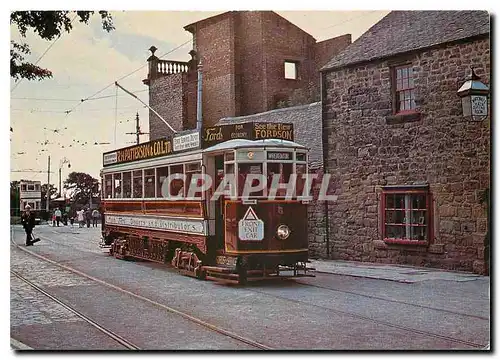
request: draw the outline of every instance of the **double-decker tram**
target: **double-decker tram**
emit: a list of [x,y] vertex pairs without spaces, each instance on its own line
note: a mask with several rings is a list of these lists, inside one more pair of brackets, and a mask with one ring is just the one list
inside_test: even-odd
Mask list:
[[293,124],[245,123],[216,126],[190,132],[104,153],[102,174],[103,208],[102,247],[109,247],[109,253],[117,258],[135,258],[170,264],[185,274],[199,278],[237,283],[267,278],[309,276],[306,266],[308,258],[307,224],[308,182],[307,173],[307,148],[293,141]]

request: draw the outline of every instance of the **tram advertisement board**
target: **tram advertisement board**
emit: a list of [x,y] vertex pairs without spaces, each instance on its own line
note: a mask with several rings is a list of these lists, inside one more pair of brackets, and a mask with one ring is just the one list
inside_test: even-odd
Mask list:
[[262,123],[257,122],[253,123],[231,124],[207,127],[202,130],[202,140],[203,148],[207,148],[222,142],[234,139],[245,139],[249,140],[270,139],[272,138],[293,141],[293,124],[289,123]]
[[146,159],[153,158],[170,154],[173,152],[172,140],[168,139],[156,139],[149,142],[120,149],[109,152],[103,153],[103,165],[106,166]]

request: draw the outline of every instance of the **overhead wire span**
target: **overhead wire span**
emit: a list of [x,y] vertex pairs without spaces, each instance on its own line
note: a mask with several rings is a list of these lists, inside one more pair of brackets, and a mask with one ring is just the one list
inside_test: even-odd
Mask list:
[[[131,75],[132,75],[147,66],[148,65],[147,63],[133,71],[123,76],[111,83],[106,86],[92,95],[84,99],[81,99],[80,102],[71,109],[67,111],[67,116],[72,112],[79,106],[84,102],[89,100],[93,98],[105,90],[114,85],[118,81],[122,80]],[[171,53],[187,44],[191,42],[193,40],[189,40],[164,54],[160,55],[162,57]]]

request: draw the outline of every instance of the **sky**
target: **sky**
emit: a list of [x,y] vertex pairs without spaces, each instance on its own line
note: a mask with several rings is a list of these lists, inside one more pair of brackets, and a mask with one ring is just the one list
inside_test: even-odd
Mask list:
[[[223,12],[216,11],[111,11],[115,30],[109,33],[103,30],[98,16],[94,16],[87,26],[75,20],[73,30],[52,41],[41,40],[31,32],[25,38],[21,38],[15,26],[11,26],[11,40],[28,42],[33,53],[26,59],[35,62],[40,58],[38,65],[52,70],[53,78],[39,81],[10,81],[10,121],[13,131],[10,135],[11,180],[30,179],[47,182],[48,155],[51,159],[51,182],[58,187],[58,171],[64,159],[68,159],[72,168],[62,165],[62,182],[70,171],[85,172],[97,178],[102,165],[102,153],[113,149],[131,145],[135,140],[135,135],[127,134],[135,131],[135,117],[138,112],[142,131],[148,132],[148,109],[138,101],[115,86],[116,81],[148,104],[148,87],[141,82],[147,75],[147,58],[150,54],[148,48],[153,45],[158,48],[156,53],[162,59],[186,61],[191,57],[187,54],[192,48],[192,35],[182,28],[186,25]],[[389,12],[387,11],[360,10],[356,11],[276,11],[282,16],[309,33],[319,41],[351,32],[353,41]],[[43,173],[17,172],[21,170],[45,171]],[[149,140],[148,135],[141,135],[141,143]]]
[[[62,166],[62,182],[70,171],[85,172],[98,179],[102,163],[102,153],[114,149],[132,145],[136,136],[128,133],[135,132],[135,115],[139,115],[142,132],[148,132],[148,109],[138,101],[115,86],[116,81],[148,104],[148,87],[141,82],[147,75],[147,58],[150,54],[148,48],[153,45],[159,49],[155,54],[162,59],[186,61],[190,58],[188,54],[192,47],[192,35],[182,28],[186,25],[225,11],[168,11],[160,10],[144,11],[132,10],[111,10],[115,30],[109,33],[104,32],[98,15],[91,18],[88,26],[75,21],[73,30],[52,41],[42,40],[32,33],[22,39],[14,26],[10,26],[10,39],[29,43],[32,53],[26,60],[39,61],[37,65],[52,70],[53,78],[39,81],[23,80],[17,83],[10,79],[10,126],[14,129],[10,134],[10,180],[29,179],[47,182],[48,155],[51,160],[50,182],[58,187],[58,171],[65,158],[72,167]],[[353,4],[354,9],[344,8],[323,10],[321,5],[313,11],[293,10],[281,5],[276,12],[307,32],[319,41],[349,33],[354,41],[389,12],[388,10],[374,10]],[[432,2],[423,2],[424,8],[430,9]],[[141,142],[149,141],[148,135],[141,135]],[[235,10],[232,6],[225,5],[223,10]],[[258,9],[274,10],[262,5]],[[18,172],[21,170],[32,170],[41,172]],[[460,8],[460,2],[455,8]]]

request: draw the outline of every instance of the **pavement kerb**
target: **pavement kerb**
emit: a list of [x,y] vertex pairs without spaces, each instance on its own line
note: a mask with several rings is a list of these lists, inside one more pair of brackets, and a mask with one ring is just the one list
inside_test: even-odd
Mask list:
[[403,283],[414,283],[414,281],[402,280],[391,279],[382,277],[371,276],[363,275],[359,275],[342,273],[329,271],[324,271],[314,270],[315,273],[327,274],[331,274],[343,276],[347,276],[359,278],[363,278],[381,280]]
[[19,341],[15,339],[11,338],[10,337],[10,341],[11,347],[15,350],[34,350],[34,349]]

